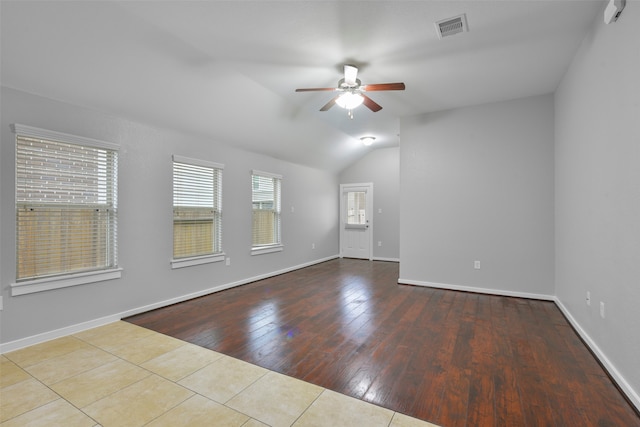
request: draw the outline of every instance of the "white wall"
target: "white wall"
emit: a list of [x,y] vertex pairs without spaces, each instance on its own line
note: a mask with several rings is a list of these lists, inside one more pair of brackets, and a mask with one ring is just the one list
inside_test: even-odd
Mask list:
[[[640,402],[640,232],[640,2],[629,1],[617,23],[605,25],[600,17],[583,42],[555,95],[556,181],[555,213],[556,217],[556,294],[562,305],[587,338],[638,408]],[[601,301],[605,303],[605,318],[600,318],[599,305]],[[586,292],[591,292],[591,307],[586,304]]]
[[[337,256],[339,252],[338,241],[339,182],[334,174],[244,151],[201,137],[154,128],[79,107],[47,99],[2,87],[1,111],[2,115],[0,156],[1,168],[0,199],[1,283],[4,306],[0,334],[1,342],[6,343],[124,313],[158,303]],[[10,285],[15,279],[15,224],[14,179],[15,137],[8,126],[16,123],[103,140],[120,144],[119,169],[119,263],[124,269],[121,279],[14,297],[10,296]],[[172,153],[226,164],[223,179],[223,249],[231,259],[231,266],[217,263],[172,270],[169,263],[172,253]],[[251,195],[250,172],[253,168],[283,175],[282,193],[284,252],[251,256]]]
[[[406,283],[537,297],[550,297],[554,294],[553,185],[554,181],[553,152],[553,95],[545,95],[523,99],[464,108],[405,118],[401,122],[402,142],[400,150],[400,282]],[[481,261],[481,270],[474,269],[475,260]]]
[[[399,177],[399,147],[373,149],[361,159],[341,172],[339,178],[340,184],[373,182],[374,203],[372,216],[373,230],[373,259],[395,261],[399,260],[399,192],[400,188]],[[382,242],[382,246],[378,246],[378,242]]]

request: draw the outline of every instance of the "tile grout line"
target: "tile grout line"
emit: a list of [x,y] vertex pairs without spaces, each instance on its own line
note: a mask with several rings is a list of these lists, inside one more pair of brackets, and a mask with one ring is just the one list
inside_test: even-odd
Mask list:
[[[51,387],[61,382],[78,376],[115,362],[113,361],[75,374],[69,377],[53,383],[49,386],[29,372],[27,368],[34,366],[49,359],[46,359],[40,362],[25,366],[7,356],[11,353],[2,355],[12,363],[13,363],[26,373],[32,379],[36,381],[56,395],[58,398],[19,414],[7,420],[2,423],[26,414],[34,410],[36,410],[56,401],[61,400],[67,403],[96,423],[95,425],[102,425],[81,408],[62,396]],[[109,354],[120,360],[144,370],[150,374],[143,378],[104,396],[97,400],[85,406],[89,406],[94,403],[112,395],[135,384],[136,384],[152,375],[157,374],[137,364],[123,358],[100,346],[72,334],[68,336],[76,339],[89,346]],[[51,358],[59,357],[69,355],[80,350],[74,350]]]
[[[241,393],[260,379],[264,377],[269,371],[266,372],[253,382],[228,399],[224,402],[219,402],[194,390],[179,383],[180,381],[189,376],[201,371],[207,367],[216,363],[224,357],[231,357],[207,348],[200,347],[207,351],[220,354],[222,357],[219,358],[210,362],[190,373],[176,380],[169,379],[162,375],[152,371],[142,366],[141,365],[162,355],[137,363],[128,360],[118,355],[113,353],[109,350],[98,345],[85,340],[79,337],[74,337],[96,348],[106,352],[123,361],[144,370],[150,374],[133,383],[128,385],[105,396],[86,406],[88,406],[98,401],[108,397],[138,383],[152,375],[156,375],[170,382],[175,385],[188,390],[193,393],[191,396],[144,424],[146,425],[152,422],[156,419],[195,396],[200,396],[210,401],[218,404],[236,412],[244,415],[248,417],[248,419],[244,424],[250,420],[256,418],[228,406],[226,403]],[[183,344],[175,349],[186,347],[189,343],[182,340],[177,340],[183,342]],[[165,337],[166,335],[144,328],[154,333],[149,335],[157,334]],[[238,359],[232,358],[243,363],[248,363]],[[98,368],[94,368],[84,372],[88,372]],[[77,408],[88,416],[81,408]],[[137,340],[146,338],[147,337],[142,337]],[[79,375],[82,373],[74,375],[75,376]]]
[[[210,352],[221,354],[223,356],[217,359],[176,381],[166,378],[159,374],[157,374],[179,386],[187,389],[202,397],[214,402],[219,403],[226,408],[242,414],[250,418],[243,425],[247,422],[252,419],[259,421],[261,423],[266,424],[266,423],[246,413],[227,405],[227,403],[239,395],[266,376],[268,374],[272,372],[276,374],[283,375],[288,378],[295,378],[269,369],[256,364],[251,363],[216,351],[208,348],[199,346],[201,348]],[[267,371],[255,380],[229,398],[224,402],[219,402],[185,386],[179,384],[179,381],[202,370],[208,366],[212,365],[221,360],[224,357],[228,357],[239,362],[260,368],[261,368]],[[322,389],[322,390],[318,395],[300,414],[289,426],[293,426],[328,389],[327,388],[315,385]],[[391,411],[392,415],[387,427],[390,426],[397,412]],[[163,336],[167,336],[167,335],[136,325],[141,328],[146,329]],[[362,402],[375,406],[379,406],[363,400]],[[185,345],[190,343],[178,339],[179,341],[183,341]],[[340,393],[341,396],[350,397]],[[152,358],[142,363],[147,363]],[[139,365],[142,369],[146,369]],[[170,337],[176,339],[178,338]]]
[[165,411],[161,413],[152,419],[147,422],[146,422],[140,427],[143,427],[151,423],[160,418],[177,407],[181,405],[199,394],[195,392],[193,392],[193,394]]
[[[142,366],[141,365],[161,355],[142,361],[139,363],[135,363],[115,354],[109,350],[98,345],[85,340],[79,337],[74,337],[90,345],[111,355],[124,362],[137,367],[150,374],[126,386],[114,391],[87,405],[87,407],[94,404],[119,392],[133,386],[150,377],[155,375],[180,387],[192,392],[193,394],[147,422],[143,425],[147,425],[195,396],[200,394],[192,390],[177,383],[177,382],[165,377]],[[96,421],[97,425],[102,425],[95,420],[81,408],[76,408],[93,420]],[[184,347],[190,343],[180,340],[183,344],[170,351]],[[101,367],[97,367],[82,373],[90,372]],[[146,336],[145,337],[141,337],[133,341],[134,342],[148,337]],[[216,361],[213,361],[204,366],[208,366]],[[79,373],[70,378],[83,374]],[[164,335],[153,331],[155,334]],[[148,336],[154,335],[153,334],[149,334]]]
[[290,426],[294,426],[299,420],[311,407],[320,397],[320,396],[324,394],[327,389],[325,388],[323,388],[321,393],[318,394],[318,395],[305,409],[293,422]]
[[[167,378],[140,365],[154,359],[145,360],[140,363],[135,363],[124,358],[101,346],[76,336],[71,336],[78,340],[91,347],[105,352],[115,357],[116,359],[146,371],[148,375],[126,386],[112,392],[86,405],[89,406],[97,402],[135,385],[153,375],[160,377],[172,383],[193,393],[191,396],[173,406],[166,411],[144,424],[146,425],[188,400],[197,395],[213,402],[218,403],[225,407],[248,417],[247,422],[254,417],[236,410],[226,405],[226,403],[244,391],[268,373],[268,370],[257,379],[224,402],[217,402],[214,400],[178,383],[182,378],[177,381]],[[32,367],[47,360],[25,366],[15,361],[4,355],[8,361],[14,364],[27,374],[30,377],[22,381],[34,380],[55,394],[57,398],[51,401],[44,403],[12,417],[4,421],[5,422],[41,408],[54,402],[63,401],[79,411],[93,421],[97,425],[101,424],[84,410],[62,396],[51,387],[58,383],[92,371],[115,361],[115,360],[91,369],[77,373],[76,374],[51,384],[51,386],[46,384],[26,369]],[[192,375],[213,364],[221,359],[216,359],[186,376]],[[80,350],[74,350],[55,357],[59,357],[71,354]],[[189,343],[186,342],[175,349],[180,348],[185,346]],[[213,352],[211,349],[206,350]],[[244,363],[248,362],[240,361]]]
[[[215,354],[216,353],[223,356],[210,362],[190,373],[176,380],[169,379],[161,374],[152,371],[142,366],[141,365],[162,355],[137,363],[128,360],[114,353],[107,349],[78,337],[74,337],[96,348],[106,352],[123,361],[146,371],[150,374],[137,381],[111,393],[93,402],[87,406],[123,390],[136,384],[152,375],[156,375],[170,382],[175,385],[188,390],[193,393],[191,396],[144,424],[146,425],[159,418],[171,410],[197,395],[202,397],[212,402],[219,404],[228,409],[244,415],[249,418],[243,425],[253,419],[264,424],[262,421],[256,419],[248,414],[227,406],[227,403],[232,399],[243,392],[252,385],[267,375],[270,371],[265,368],[261,368],[267,371],[258,378],[224,402],[219,402],[206,396],[179,383],[180,381],[189,376],[201,371],[207,367],[212,365],[224,358],[228,357],[243,363],[252,365],[252,364],[215,351],[204,347],[198,347]],[[181,340],[177,340],[183,342],[183,344],[175,349],[184,347],[191,343]],[[155,334],[165,336],[166,335],[141,327],[139,327],[148,330]],[[75,407],[93,420],[94,419],[73,404],[74,408]],[[137,340],[147,338],[142,337]],[[257,367],[261,367],[257,365],[253,365]],[[86,372],[98,368],[94,368]],[[80,375],[80,373],[73,376]]]
[[[113,363],[119,360],[129,365],[139,368],[147,373],[144,377],[106,395],[86,405],[85,408],[119,392],[135,385],[152,376],[158,377],[192,393],[190,396],[177,403],[144,424],[144,426],[156,420],[194,397],[199,396],[249,418],[242,424],[245,425],[252,420],[269,425],[259,419],[227,405],[228,402],[244,392],[271,372],[290,378],[294,378],[262,367],[204,347],[198,347],[211,353],[218,353],[221,357],[207,363],[194,371],[175,380],[166,377],[161,373],[157,373],[141,365],[176,350],[188,346],[188,342],[171,337],[183,343],[177,347],[155,356],[137,363],[126,359],[101,346],[74,335],[69,336],[80,341],[90,347],[104,352],[114,357],[112,361],[59,380],[49,386],[26,370],[23,366],[7,356],[3,355],[9,362],[14,364],[30,377],[24,381],[32,379],[54,393],[58,398],[14,416],[7,421],[26,414],[54,402],[61,400],[77,410],[94,423],[94,427],[102,425],[99,422],[81,408],[71,402],[51,388],[59,383]],[[220,361],[224,356],[245,364],[254,366],[266,370],[263,374],[229,398],[224,402],[219,402],[178,382]],[[328,389],[317,385],[322,390],[304,409],[293,421],[290,426],[295,425],[301,418]],[[131,342],[132,343],[146,338],[154,334],[162,336],[166,335],[140,327],[151,332],[148,336],[139,337]],[[392,416],[386,427],[391,426],[398,413],[392,410]],[[77,349],[51,358],[69,355],[82,349]],[[50,359],[45,359],[28,366],[34,366]]]
[[[14,416],[6,420],[2,421],[2,425],[3,424],[11,420],[27,414],[28,413],[41,408],[54,402],[63,401],[67,403],[71,406],[79,411],[90,419],[95,423],[94,427],[101,425],[100,423],[80,408],[62,396],[48,385],[46,384],[26,370],[20,365],[12,361],[11,362],[13,363],[25,372],[31,378],[20,381],[22,382],[29,381],[29,379],[36,381],[56,395],[58,398],[35,407]],[[57,383],[51,384],[53,385]]]

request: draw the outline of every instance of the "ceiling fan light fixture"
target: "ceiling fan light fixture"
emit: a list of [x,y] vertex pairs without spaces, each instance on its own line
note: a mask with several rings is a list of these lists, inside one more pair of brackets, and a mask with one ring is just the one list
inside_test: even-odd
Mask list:
[[368,146],[372,145],[376,138],[372,136],[364,136],[359,139],[362,141],[363,145]]
[[382,107],[362,92],[377,91],[388,91],[405,90],[405,84],[400,82],[394,83],[387,83],[369,84],[362,86],[360,79],[357,78],[358,67],[350,65],[344,65],[344,78],[340,79],[336,88],[327,87],[315,88],[299,88],[294,91],[299,92],[326,91],[339,92],[333,98],[320,109],[320,111],[327,111],[336,104],[347,111],[349,119],[353,119],[353,110],[362,104],[374,113],[380,111]]
[[363,103],[364,99],[362,95],[358,93],[349,92],[345,92],[345,93],[339,96],[335,101],[336,104],[345,109],[350,110],[354,109]]

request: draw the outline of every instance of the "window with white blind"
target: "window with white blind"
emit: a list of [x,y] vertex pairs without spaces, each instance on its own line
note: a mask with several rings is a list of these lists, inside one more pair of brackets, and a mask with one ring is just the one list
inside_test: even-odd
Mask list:
[[224,165],[216,163],[173,155],[173,254],[172,267],[176,268],[224,260],[224,255],[222,248],[222,173]]
[[273,252],[282,250],[281,235],[281,186],[282,176],[274,174],[254,170],[252,173],[252,205],[253,209],[252,222],[252,254],[257,254]]
[[15,124],[12,128],[16,135],[16,281],[12,286],[12,294],[17,295],[111,279],[121,277],[117,262],[117,192],[118,146],[107,142]]

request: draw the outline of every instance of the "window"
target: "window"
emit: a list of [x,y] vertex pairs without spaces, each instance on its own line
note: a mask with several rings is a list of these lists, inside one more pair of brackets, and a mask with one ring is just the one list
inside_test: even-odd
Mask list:
[[252,206],[253,210],[252,221],[252,254],[257,254],[273,252],[282,250],[281,237],[281,184],[282,176],[254,170],[252,173]]
[[366,224],[366,192],[362,191],[351,191],[347,193],[347,224],[352,225],[362,225]]
[[221,190],[223,165],[174,155],[173,160],[173,254],[172,267],[176,268],[223,260],[221,232],[222,228]]
[[121,277],[117,266],[117,184],[118,146],[110,143],[14,124],[13,129],[16,135],[16,283],[12,285],[12,294],[17,295]]

